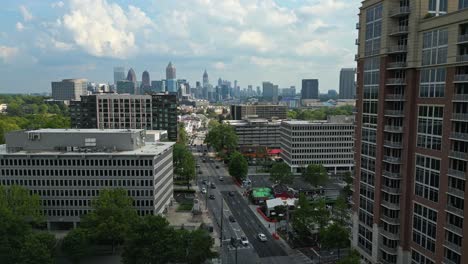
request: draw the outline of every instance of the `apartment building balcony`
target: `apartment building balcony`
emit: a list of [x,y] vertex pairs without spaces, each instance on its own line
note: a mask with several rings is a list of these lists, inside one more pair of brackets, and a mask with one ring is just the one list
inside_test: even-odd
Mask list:
[[398,217],[390,217],[385,215],[381,215],[380,219],[383,221],[384,221],[389,224],[396,225],[400,225],[400,218]]
[[391,62],[387,64],[387,70],[398,69],[402,69],[407,67],[407,63],[405,62]]
[[452,100],[453,101],[459,101],[463,102],[467,101],[468,103],[468,94],[454,94]]
[[456,59],[456,62],[468,62],[468,54],[464,54],[462,55],[458,55]]
[[391,46],[387,48],[387,54],[391,54],[406,53],[407,51],[407,46],[405,45],[397,45],[395,46]]
[[381,203],[381,205],[392,210],[400,210],[400,207],[399,203],[393,203],[388,201],[382,200]]
[[386,81],[386,85],[390,86],[391,85],[406,85],[406,82],[404,78],[388,78]]
[[404,113],[403,110],[385,110],[384,114],[386,115],[384,116],[404,117]]
[[453,214],[460,216],[460,217],[464,217],[464,210],[462,209],[460,209],[448,204],[446,208],[446,212],[447,211]]
[[402,148],[402,142],[395,141],[391,141],[385,140],[384,142],[384,146],[390,148],[398,148],[396,149]]
[[379,258],[379,263],[384,264],[396,264],[396,262],[387,260],[385,259],[381,256]]
[[380,228],[380,234],[392,240],[399,240],[400,238],[400,234],[398,233],[392,233],[383,229],[384,228]]
[[401,174],[399,173],[390,172],[385,170],[382,172],[383,176],[384,176],[388,178],[397,179],[401,179]]
[[[379,245],[380,248],[390,254],[397,254],[397,247],[394,248],[384,244],[385,243],[380,242]],[[392,262],[387,262],[390,263]]]
[[451,187],[448,187],[447,193],[461,198],[464,198],[464,193],[465,195],[464,191]]
[[468,74],[456,74],[454,77],[454,81],[452,82],[457,83],[467,83],[468,81]]
[[401,194],[400,189],[401,188],[394,188],[386,186],[381,186],[381,189],[386,192],[392,194],[397,195]]
[[398,133],[402,133],[403,131],[403,127],[401,126],[396,126],[386,125],[384,126],[384,130],[385,132]]
[[451,260],[446,257],[444,257],[443,262],[445,264],[459,264]]
[[355,39],[355,45],[359,45],[360,44],[359,39]]
[[356,23],[356,29],[360,29],[360,23]]
[[457,253],[461,254],[461,246],[458,245],[454,243],[448,241],[444,241],[444,246],[448,248]]
[[401,158],[399,157],[388,156],[384,156],[383,160],[386,162],[394,164],[401,164]]
[[411,10],[409,6],[401,6],[399,7],[394,9],[390,11],[389,17],[399,17],[409,15],[411,12]]
[[391,29],[389,35],[392,36],[398,36],[406,34],[410,33],[409,32],[408,26],[396,26]]
[[457,170],[451,169],[449,167],[448,171],[448,175],[450,175],[450,176],[464,180],[465,180],[465,172]]
[[468,133],[454,132],[452,132],[450,136],[451,139],[454,139],[464,141],[468,141]]
[[359,60],[359,56],[360,55],[356,54],[354,59],[356,60],[354,61],[358,61]]
[[457,44],[468,44],[468,33],[466,34],[460,35],[458,36],[458,40]]
[[468,161],[468,153],[457,151],[450,151],[449,156],[449,157],[458,159]]
[[463,229],[459,227],[454,225],[447,222],[445,228],[450,231],[456,234],[462,234],[463,230]]
[[385,96],[385,100],[388,101],[403,101],[405,100],[404,95],[405,94],[386,94]]

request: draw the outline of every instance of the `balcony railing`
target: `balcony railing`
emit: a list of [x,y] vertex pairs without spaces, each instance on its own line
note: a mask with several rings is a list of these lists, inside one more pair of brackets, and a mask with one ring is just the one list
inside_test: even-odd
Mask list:
[[359,39],[355,39],[355,45],[359,45]]
[[380,219],[390,224],[397,225],[401,224],[400,223],[400,218],[398,217],[390,217],[385,215],[381,215]]
[[392,233],[387,231],[383,229],[380,229],[380,233],[384,236],[390,239],[395,240],[399,240],[400,236],[400,234],[398,233]]
[[464,216],[464,210],[462,209],[457,208],[451,205],[447,205],[447,211],[451,213],[455,214],[462,217]]
[[400,210],[400,206],[399,203],[392,203],[388,201],[382,200],[381,202],[382,206],[386,207],[393,210]]
[[447,193],[463,198],[464,198],[464,191],[451,187],[448,187]]
[[401,148],[402,146],[402,142],[393,141],[389,141],[385,140],[384,142],[384,146],[386,147],[395,148]]
[[460,264],[451,260],[446,257],[444,257],[443,262],[445,264]]
[[396,179],[401,179],[401,175],[400,173],[396,173],[387,171],[384,170],[382,173],[384,176],[389,178]]
[[458,245],[454,243],[448,241],[444,241],[444,246],[458,253],[461,253],[461,246]]
[[451,100],[456,101],[468,101],[468,94],[454,94],[453,97],[453,99]]
[[384,114],[387,116],[404,116],[404,114],[403,110],[385,110]]
[[399,6],[401,7],[391,10],[390,15],[390,17],[394,17],[407,15],[411,13],[410,7],[408,6]]
[[408,26],[398,26],[393,28],[391,29],[393,30],[391,30],[389,35],[394,35],[407,34],[408,32]]
[[453,232],[454,233],[458,234],[462,234],[463,230],[463,229],[459,227],[449,223],[446,224],[446,229],[447,229]]
[[403,131],[403,127],[401,126],[397,126],[385,125],[384,130],[388,132],[398,133],[402,133]]
[[463,34],[465,35],[459,35],[458,38],[458,44],[464,43],[468,43],[468,34]]
[[359,59],[359,55],[357,53],[355,56],[355,61],[358,61]]
[[386,245],[381,242],[379,243],[379,247],[388,253],[392,254],[396,254],[397,253],[397,249],[396,247],[394,248]]
[[398,195],[402,192],[400,192],[400,188],[393,188],[386,186],[382,186],[381,189],[386,192],[392,194]]
[[457,170],[452,169],[448,169],[448,175],[461,179],[465,180],[465,172]]
[[398,46],[394,46],[388,47],[387,51],[388,49],[387,53],[402,53],[407,52],[407,46],[405,45],[396,45]]
[[468,133],[452,132],[451,134],[451,138],[459,140],[468,141]]
[[397,69],[406,68],[407,64],[406,62],[391,62],[387,64],[387,69]]
[[388,100],[400,101],[404,100],[404,94],[387,94],[386,96],[385,94],[385,99]]
[[397,157],[388,156],[384,156],[383,160],[386,162],[398,164],[402,163],[401,162],[401,158]]
[[449,156],[452,157],[459,159],[468,161],[468,154],[464,152],[456,151],[450,151]]
[[356,29],[360,29],[360,23],[356,23]]
[[468,74],[456,74],[454,77],[454,81],[455,83],[460,82],[468,82]]
[[455,61],[460,62],[468,62],[468,54],[463,54],[465,55],[459,55],[457,56],[457,60]]
[[405,85],[406,82],[404,78],[388,78],[386,81],[386,85]]

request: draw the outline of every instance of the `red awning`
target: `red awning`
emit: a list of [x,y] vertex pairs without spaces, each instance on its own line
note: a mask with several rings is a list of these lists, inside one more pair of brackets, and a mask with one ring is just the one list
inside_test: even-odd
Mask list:
[[280,149],[270,149],[272,150],[268,150],[268,154],[271,155],[277,155],[281,153],[283,151]]

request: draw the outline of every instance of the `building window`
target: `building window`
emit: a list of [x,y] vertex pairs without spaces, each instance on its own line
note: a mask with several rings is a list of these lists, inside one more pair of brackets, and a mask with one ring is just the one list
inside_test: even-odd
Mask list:
[[461,263],[461,256],[457,253],[447,248],[445,248],[444,253],[445,258],[449,259],[452,263],[459,264]]
[[447,0],[429,0],[429,4],[428,11],[430,14],[434,14],[437,16],[442,15],[447,13]]
[[459,10],[463,9],[468,8],[468,0],[459,0]]
[[415,189],[415,195],[419,196],[434,202],[438,202],[439,183],[440,169],[440,160],[425,156],[420,155],[416,154],[416,166]]
[[438,29],[433,31],[425,32],[423,35],[422,60],[422,65],[429,65],[442,64],[447,62],[448,37],[448,29]]
[[446,72],[446,68],[438,68],[434,69],[421,69],[420,86],[420,91],[419,95],[421,98],[440,97],[444,97],[445,93]]
[[426,148],[430,149],[439,150],[441,149],[442,134],[443,116],[443,112],[444,108],[437,106],[419,106],[418,117],[418,131],[417,146],[422,148]]
[[382,29],[382,6],[381,4],[369,9],[366,12],[366,20],[365,43],[365,56],[375,55],[379,53],[380,47],[380,41]]
[[413,220],[413,226],[412,237],[413,241],[422,247],[432,252],[435,252],[436,230],[437,216],[437,212],[427,207],[414,203]]
[[369,254],[372,254],[372,231],[368,230],[368,229],[361,225],[359,225],[358,232],[359,233],[358,238],[358,246],[362,249]]
[[431,260],[424,255],[418,252],[413,249],[412,248],[412,253],[411,264],[435,264],[435,262]]

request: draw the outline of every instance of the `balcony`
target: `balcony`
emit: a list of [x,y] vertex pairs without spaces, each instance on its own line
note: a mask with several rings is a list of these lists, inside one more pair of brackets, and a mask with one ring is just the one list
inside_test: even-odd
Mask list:
[[356,23],[356,29],[360,29],[360,23]]
[[386,85],[406,85],[406,82],[404,78],[388,78],[386,81]]
[[453,97],[452,101],[468,101],[468,94],[454,94]]
[[451,260],[446,257],[444,257],[443,262],[445,264],[460,264],[458,263],[457,263]]
[[[444,246],[460,254],[461,254],[462,250],[461,252],[461,246],[458,245],[454,243],[448,241],[444,241]],[[461,233],[460,235],[462,235]]]
[[360,55],[356,54],[354,59],[356,60],[354,61],[358,61],[359,60],[359,56]]
[[404,95],[405,94],[386,94],[385,96],[385,100],[388,101],[403,101],[405,100]]
[[460,209],[448,204],[446,208],[446,212],[447,211],[453,214],[460,216],[460,217],[464,217],[464,210],[462,209]]
[[463,230],[463,229],[459,227],[449,223],[447,223],[445,227],[448,230],[454,233],[458,234],[462,234]]
[[380,234],[392,240],[399,240],[400,236],[400,234],[398,233],[392,233],[387,231],[383,229],[380,229]]
[[411,12],[411,11],[409,6],[399,6],[401,7],[391,10],[389,16],[392,17],[397,17],[409,15]]
[[468,154],[464,152],[456,151],[450,151],[449,155],[450,157],[462,160],[468,161]]
[[387,48],[387,54],[405,53],[407,52],[407,46],[405,45],[397,45],[395,46],[391,46]]
[[401,164],[401,159],[400,157],[384,156],[383,160],[386,162],[394,164]]
[[388,201],[382,200],[381,203],[381,205],[392,210],[400,210],[400,207],[399,203],[392,203]]
[[464,198],[464,191],[451,187],[448,187],[447,193],[452,195],[455,196],[462,198]]
[[394,188],[386,186],[381,186],[381,189],[386,192],[390,194],[398,195],[401,194],[400,189],[401,188]]
[[408,34],[409,30],[408,31],[408,26],[397,26],[393,28],[390,31],[389,35],[392,36],[397,36],[405,34]]
[[387,64],[387,70],[396,69],[402,69],[407,67],[407,63],[405,62],[391,62]]
[[397,254],[397,249],[396,247],[394,248],[384,244],[381,242],[380,241],[379,246],[380,248],[390,254]]
[[448,175],[450,175],[450,176],[464,180],[465,180],[465,172],[457,170],[452,169],[448,169]]
[[468,33],[466,34],[460,35],[458,36],[458,40],[457,44],[468,44]]
[[456,62],[468,62],[468,54],[463,54],[465,55],[458,55],[456,59]]
[[450,136],[451,139],[454,139],[464,141],[468,141],[468,133],[454,132],[452,132]]
[[397,126],[385,125],[384,127],[384,131],[386,132],[399,133],[403,133],[403,127],[401,126]]
[[468,82],[468,74],[456,74],[454,77],[454,81],[452,82],[457,83],[464,83]]
[[400,225],[400,218],[398,217],[390,217],[385,215],[381,215],[380,219],[383,221],[384,221],[389,224],[396,225]]
[[397,179],[401,179],[401,175],[400,173],[396,173],[387,171],[384,170],[382,174],[384,174],[382,175],[388,178]]
[[359,44],[359,39],[355,39],[355,45],[359,45],[360,43]]
[[385,110],[384,114],[386,115],[384,116],[404,117],[404,113],[403,110]]
[[389,141],[385,140],[384,142],[384,146],[390,148],[402,148],[402,142],[393,141]]

